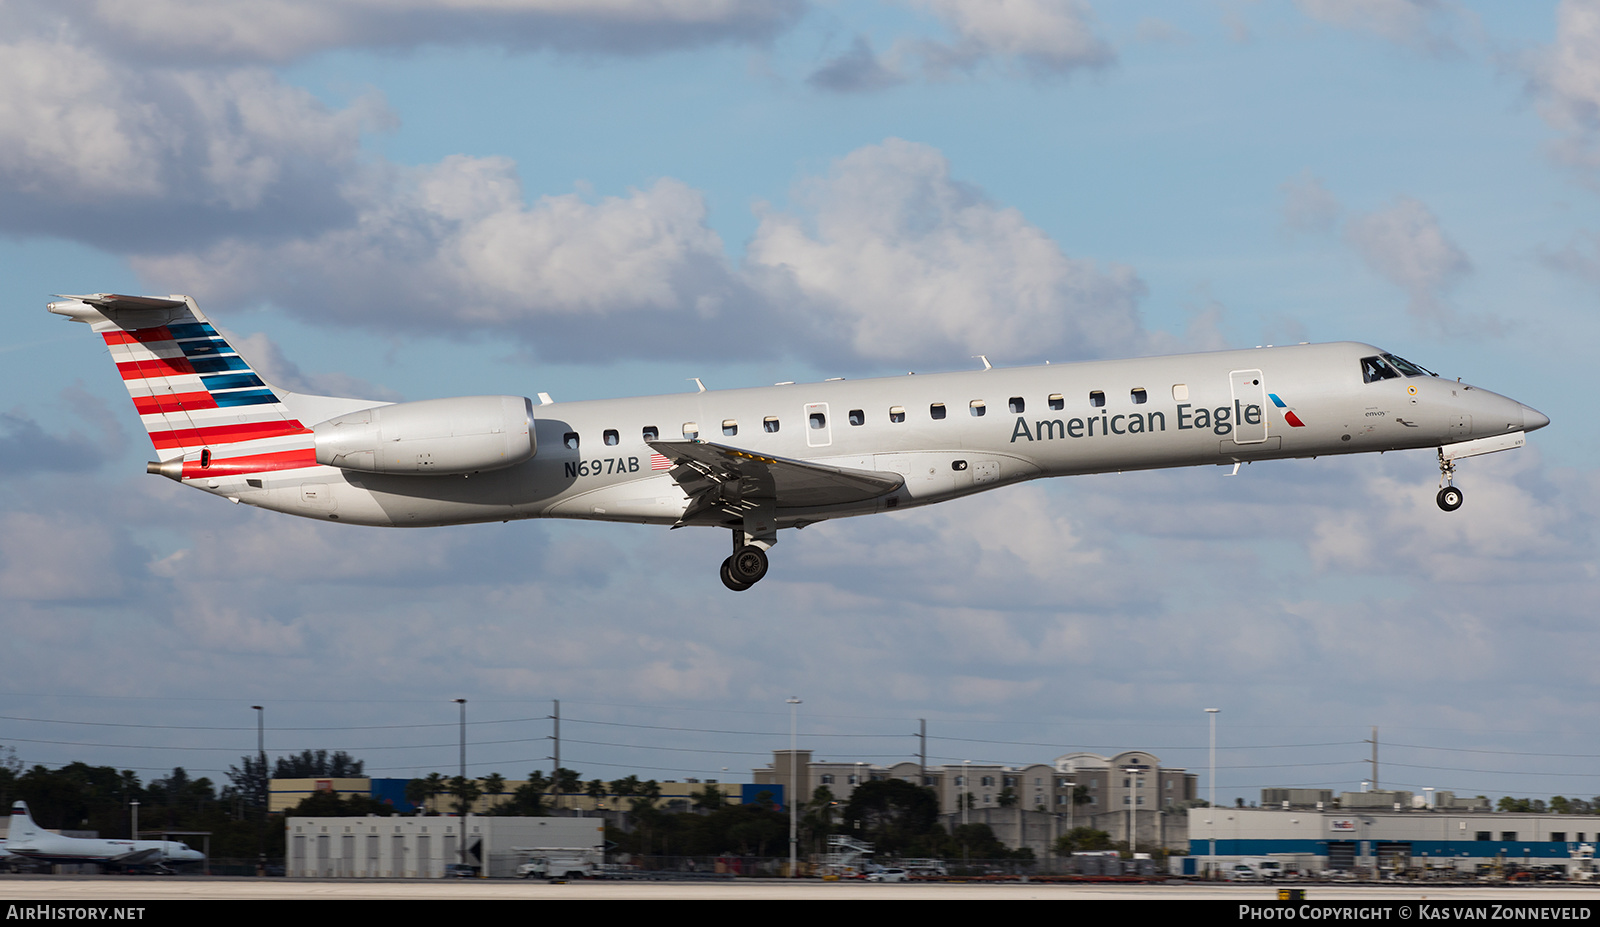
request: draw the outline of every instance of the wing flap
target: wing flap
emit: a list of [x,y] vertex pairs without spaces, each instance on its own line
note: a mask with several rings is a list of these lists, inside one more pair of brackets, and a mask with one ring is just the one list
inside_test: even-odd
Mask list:
[[772,500],[778,509],[823,507],[861,503],[893,492],[904,486],[904,477],[897,473],[860,470],[766,455],[712,442],[659,440],[646,443],[674,464],[669,474],[692,499],[683,519],[684,524],[712,510],[736,516],[756,500]]

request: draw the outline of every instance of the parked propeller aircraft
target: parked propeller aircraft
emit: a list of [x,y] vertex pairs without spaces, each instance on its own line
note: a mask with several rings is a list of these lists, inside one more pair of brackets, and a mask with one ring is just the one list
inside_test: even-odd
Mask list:
[[392,403],[297,394],[271,386],[227,343],[189,297],[60,296],[49,311],[91,325],[109,347],[159,457],[147,470],[233,501],[308,517],[377,526],[428,526],[551,517],[730,529],[733,551],[719,571],[726,587],[741,592],[764,578],[779,530],[835,518],[912,508],[1040,477],[1221,464],[1408,449],[1438,448],[1440,509],[1459,509],[1464,493],[1453,483],[1456,460],[1522,446],[1549,418],[1510,398],[1445,378],[1371,345],[1348,342],[1002,369],[870,379],[580,402],[489,395]]
[[163,840],[119,840],[69,837],[52,833],[41,828],[32,820],[26,802],[14,801],[5,848],[10,855],[21,858],[54,863],[98,863],[122,868],[143,867],[165,868],[169,864],[197,863],[204,860],[206,855],[180,842]]

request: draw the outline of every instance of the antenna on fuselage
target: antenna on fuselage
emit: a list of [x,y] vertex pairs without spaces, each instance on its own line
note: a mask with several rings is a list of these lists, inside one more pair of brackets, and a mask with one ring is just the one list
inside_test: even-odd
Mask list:
[[698,392],[702,393],[707,391],[707,389],[702,382],[700,378],[696,377],[686,378],[698,386]]
[[983,361],[985,371],[986,370],[992,369],[992,365],[985,355],[980,354],[972,356]]

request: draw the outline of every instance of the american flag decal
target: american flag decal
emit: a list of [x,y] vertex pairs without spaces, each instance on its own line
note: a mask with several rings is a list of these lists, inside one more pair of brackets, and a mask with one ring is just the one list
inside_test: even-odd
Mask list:
[[650,457],[651,471],[658,471],[670,469],[673,465],[670,459],[659,453],[653,452]]

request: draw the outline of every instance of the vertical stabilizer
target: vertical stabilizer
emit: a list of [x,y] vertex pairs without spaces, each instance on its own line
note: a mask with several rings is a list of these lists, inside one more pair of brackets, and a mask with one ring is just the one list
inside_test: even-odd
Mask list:
[[41,831],[32,819],[25,801],[18,800],[14,802],[6,841],[7,847],[21,847],[32,843],[39,835]]
[[151,465],[151,471],[182,480],[316,466],[312,433],[286,407],[279,396],[213,327],[188,296],[166,298],[97,294],[61,297],[48,305],[50,312],[89,324],[105,341],[161,461]]

